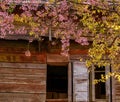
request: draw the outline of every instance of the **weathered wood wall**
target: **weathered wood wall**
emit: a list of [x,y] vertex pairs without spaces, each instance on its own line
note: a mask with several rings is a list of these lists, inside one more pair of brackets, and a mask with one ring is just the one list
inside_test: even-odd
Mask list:
[[39,64],[21,63],[0,63],[0,102],[45,102],[46,96],[46,65],[44,64]]
[[36,50],[36,46],[30,45],[31,56],[28,56],[30,57],[25,56],[25,52],[27,49],[28,42],[26,41],[8,41],[0,40],[0,102],[45,102],[46,98],[46,61],[46,57],[45,53],[40,53],[37,51]]
[[117,79],[113,79],[112,89],[113,87],[112,92],[113,92],[112,96],[113,102],[120,102],[120,83]]
[[[0,102],[51,102],[65,102],[69,101],[67,99],[61,100],[63,99],[57,100],[51,100],[51,99],[46,101],[46,69],[46,64],[53,65],[64,65],[68,64],[69,61],[70,60],[60,55],[60,45],[52,46],[48,46],[42,45],[42,52],[40,51],[39,53],[38,48],[39,46],[34,43],[30,45],[31,56],[29,57],[25,56],[25,52],[27,49],[28,41],[14,41],[0,40]],[[70,49],[70,58],[74,65],[73,66],[73,102],[89,102],[89,92],[88,87],[89,89],[88,80],[88,74],[84,62],[80,62],[78,61],[81,57],[80,53],[81,54],[83,55],[82,58],[86,55],[88,50],[89,46],[83,47],[79,45],[76,46],[76,44],[72,43]],[[116,81],[117,80],[112,80],[113,84],[112,85],[112,102],[120,102],[120,82]],[[71,93],[70,95],[70,99],[72,97]],[[85,57],[84,60],[85,62]]]

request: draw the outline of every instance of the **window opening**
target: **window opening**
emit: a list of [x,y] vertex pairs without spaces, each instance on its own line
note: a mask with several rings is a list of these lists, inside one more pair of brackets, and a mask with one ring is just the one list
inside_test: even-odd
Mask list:
[[67,95],[68,91],[68,66],[52,66],[48,65],[47,68],[47,99],[65,99],[68,97],[68,93]]
[[[106,99],[106,83],[104,82],[100,82],[97,84],[95,84],[95,98],[98,99]],[[95,72],[94,70],[95,74],[95,79],[99,79],[97,80],[101,79],[101,75],[105,75],[105,67],[103,66],[101,67],[95,66]]]

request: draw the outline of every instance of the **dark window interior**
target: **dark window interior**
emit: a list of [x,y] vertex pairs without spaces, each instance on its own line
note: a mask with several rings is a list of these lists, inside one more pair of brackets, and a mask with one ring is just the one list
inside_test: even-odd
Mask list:
[[68,86],[68,70],[67,66],[49,66],[48,64],[47,69],[47,99],[60,99],[67,98]]
[[[98,99],[105,99],[106,97],[106,87],[105,82],[99,82],[99,83],[95,85],[95,98]],[[96,65],[95,72],[95,79],[101,79],[101,75],[105,75],[105,67],[97,67]]]

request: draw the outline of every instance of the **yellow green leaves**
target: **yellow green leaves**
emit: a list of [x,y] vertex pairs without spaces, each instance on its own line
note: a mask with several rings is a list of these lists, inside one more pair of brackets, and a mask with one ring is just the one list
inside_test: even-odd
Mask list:
[[49,0],[49,2],[55,2],[55,0]]
[[35,35],[35,30],[34,29],[38,27],[39,27],[39,23],[34,21],[33,18],[34,17],[28,17],[24,14],[20,15],[16,14],[15,16],[14,14],[14,22],[17,26],[16,29],[18,29],[24,26],[27,30],[30,35]]
[[97,44],[93,46],[94,47],[89,49],[89,53],[90,57],[97,59],[95,60],[99,60],[103,57],[101,56],[105,54],[105,45],[103,44],[97,45]]
[[16,5],[13,3],[11,5],[10,3],[8,10],[7,9],[8,13],[12,13],[13,12]]
[[95,79],[93,83],[96,84],[98,84],[100,82],[104,82],[110,78],[111,77],[115,78],[116,79],[120,82],[120,73],[115,71],[116,72],[110,72],[106,73],[106,75],[101,74],[101,78],[99,79]]
[[29,34],[32,35],[34,35],[36,33],[32,31],[31,30]]
[[118,25],[112,25],[111,28],[115,30],[120,30],[120,26]]
[[28,17],[25,15],[20,16],[17,14],[15,15],[14,16],[14,20],[15,22],[26,23],[32,22],[32,17]]
[[22,19],[19,15],[15,14],[17,15],[14,15],[14,21],[21,22],[23,22],[23,17]]
[[90,61],[92,60],[87,60],[86,63],[86,65],[88,68],[92,66],[94,64]]
[[84,0],[68,0],[73,2],[75,3],[79,3]]
[[39,24],[33,21],[33,17],[27,17],[27,16],[23,14],[24,15],[20,16],[17,14],[15,15],[14,16],[14,22],[19,22],[19,24],[20,24],[24,23],[22,24],[27,25],[34,27],[33,26],[35,27]]

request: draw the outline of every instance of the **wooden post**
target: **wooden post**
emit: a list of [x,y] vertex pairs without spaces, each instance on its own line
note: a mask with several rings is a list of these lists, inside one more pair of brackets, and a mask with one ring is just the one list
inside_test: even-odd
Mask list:
[[[110,77],[107,81],[106,79],[106,100],[107,98],[108,102],[111,102],[111,87],[110,89],[111,84],[110,86],[111,82],[110,84],[111,79]],[[107,73],[112,72],[110,70],[110,66],[106,66],[105,71],[105,75],[107,75]]]
[[72,97],[72,74],[71,67],[71,63],[69,61],[68,68],[68,102],[73,102],[71,101]]
[[95,86],[93,82],[93,81],[95,78],[94,72],[95,74],[94,69],[94,65],[92,65],[92,74],[91,72],[92,76],[92,81],[91,79],[92,85],[92,101],[94,102],[95,100]]

